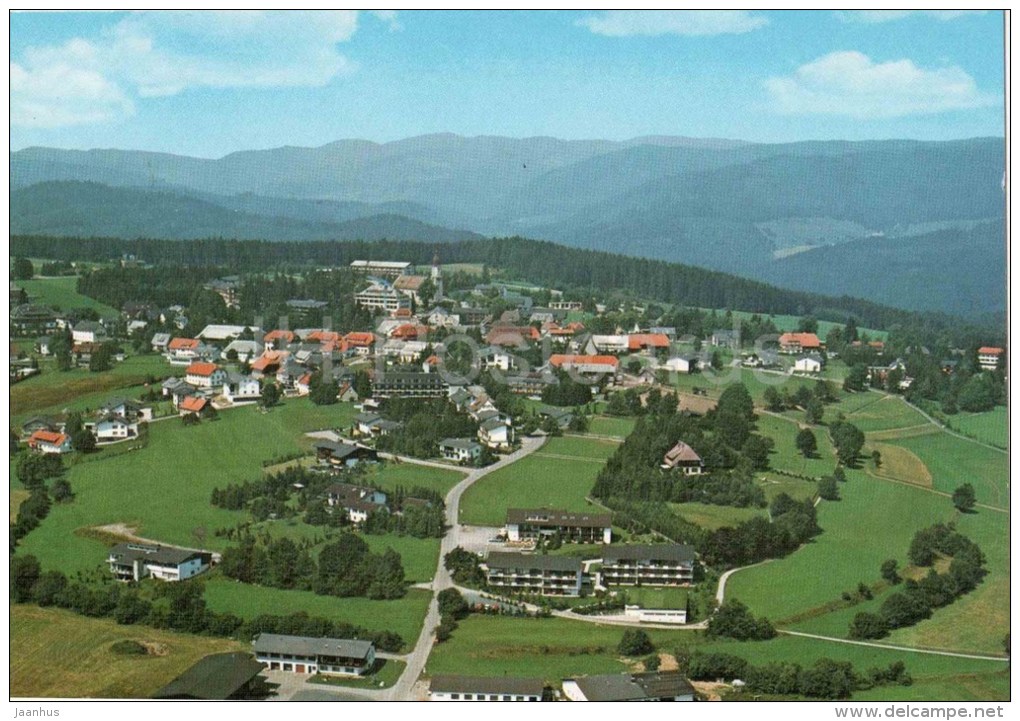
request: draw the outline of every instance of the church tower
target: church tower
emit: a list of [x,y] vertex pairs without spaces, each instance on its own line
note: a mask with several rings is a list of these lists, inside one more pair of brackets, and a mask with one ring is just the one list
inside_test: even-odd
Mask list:
[[432,261],[431,276],[435,289],[434,302],[443,299],[443,286],[442,273],[440,265],[440,261],[438,252],[436,252]]

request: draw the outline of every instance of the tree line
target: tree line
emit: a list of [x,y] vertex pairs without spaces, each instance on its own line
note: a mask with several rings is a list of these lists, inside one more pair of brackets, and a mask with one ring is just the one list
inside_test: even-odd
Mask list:
[[834,297],[788,290],[718,272],[674,263],[566,247],[547,242],[515,237],[438,244],[400,241],[359,241],[284,243],[214,239],[179,241],[151,239],[75,238],[11,235],[11,255],[62,260],[109,261],[129,252],[152,263],[229,268],[234,272],[265,272],[267,268],[291,269],[325,265],[345,267],[354,259],[404,260],[416,264],[427,265],[437,251],[446,263],[484,263],[537,283],[570,290],[575,296],[601,295],[608,289],[626,290],[642,298],[700,308],[736,308],[764,314],[812,315],[821,320],[845,322],[848,317],[867,327],[915,326],[932,332],[960,326],[959,320],[943,314],[910,312],[851,297]]

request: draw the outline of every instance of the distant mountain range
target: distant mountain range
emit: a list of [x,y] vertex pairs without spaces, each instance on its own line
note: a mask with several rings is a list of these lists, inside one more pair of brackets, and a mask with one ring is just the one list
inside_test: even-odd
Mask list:
[[[988,272],[1004,268],[1003,141],[994,137],[946,142],[890,141],[756,144],[710,139],[647,137],[624,142],[455,136],[444,133],[383,144],[348,139],[320,147],[238,152],[216,160],[134,151],[31,148],[11,153],[11,232],[185,238],[217,236],[285,240],[379,238],[454,241],[484,236],[517,234],[571,245],[688,263],[829,294],[859,294],[902,307],[968,314],[1003,310],[1004,292],[987,292]],[[832,263],[851,263],[835,273]]]

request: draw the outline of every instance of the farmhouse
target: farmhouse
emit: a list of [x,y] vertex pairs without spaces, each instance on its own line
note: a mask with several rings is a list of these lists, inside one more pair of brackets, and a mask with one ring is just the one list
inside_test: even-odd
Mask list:
[[184,338],[174,338],[168,342],[166,347],[167,357],[172,364],[185,364],[189,363],[199,355],[201,343],[198,339]]
[[361,640],[318,638],[261,633],[253,641],[253,647],[256,658],[271,670],[289,671],[301,674],[325,674],[343,676],[359,676],[370,672],[375,660],[375,648],[373,643]]
[[445,459],[463,463],[474,463],[481,457],[482,446],[473,440],[466,438],[445,438],[439,444],[440,455]]
[[544,681],[539,678],[499,677],[476,677],[453,675],[438,675],[431,679],[429,689],[429,701],[464,701],[533,702],[542,701],[544,697]]
[[12,335],[35,336],[52,332],[60,326],[57,315],[54,311],[44,306],[31,304],[22,304],[13,308],[10,313],[10,326]]
[[168,684],[154,694],[153,699],[206,700],[241,700],[264,696],[264,680],[259,676],[264,668],[250,653],[231,652],[205,656]]
[[157,579],[170,582],[184,580],[197,575],[208,569],[212,560],[212,555],[206,552],[155,545],[132,543],[121,543],[110,549],[108,560],[110,570],[116,579],[123,581],[137,581],[150,576]]
[[687,444],[682,441],[678,441],[665,455],[663,461],[662,468],[667,469],[679,468],[684,475],[699,475],[704,472],[704,463],[700,456]]
[[113,414],[121,416],[130,421],[151,421],[153,418],[153,410],[152,406],[142,402],[129,399],[119,398],[113,398],[103,404],[100,408],[103,413]]
[[178,411],[181,416],[192,414],[199,414],[203,413],[208,405],[208,399],[191,395],[187,395],[179,399],[177,403]]
[[679,671],[663,671],[659,672],[613,674],[588,676],[564,680],[562,686],[565,697],[572,701],[615,702],[644,701],[694,701],[695,689]]
[[486,560],[487,574],[487,582],[489,586],[514,592],[537,593],[543,595],[566,596],[576,596],[580,594],[583,578],[583,570],[582,561],[575,557],[504,552],[492,552]]
[[735,330],[720,329],[713,332],[710,338],[710,344],[714,347],[723,347],[738,348],[740,344],[740,338],[739,331]]
[[226,371],[212,363],[204,362],[194,362],[189,365],[185,372],[185,381],[189,384],[197,388],[211,388],[221,386],[227,377]]
[[239,308],[238,293],[241,285],[239,276],[227,276],[222,278],[209,281],[202,288],[213,291],[221,297],[228,308]]
[[27,442],[28,447],[37,452],[47,454],[61,454],[68,453],[72,450],[70,437],[63,433],[44,430],[37,430],[32,433]]
[[72,339],[73,343],[102,343],[107,337],[107,333],[106,329],[101,323],[90,321],[83,321],[74,325],[72,331]]
[[610,513],[580,513],[549,509],[526,509],[512,508],[507,510],[507,518],[506,525],[508,541],[517,542],[558,535],[565,542],[610,544],[612,539],[612,518]]
[[315,442],[314,446],[318,459],[336,468],[354,465],[360,461],[378,461],[378,454],[376,450],[364,446],[325,440]]
[[667,349],[670,343],[669,339],[665,334],[653,333],[640,333],[628,335],[628,350],[632,352]]
[[351,523],[360,523],[366,520],[371,512],[378,510],[387,510],[387,494],[377,489],[342,483],[336,483],[326,488],[326,499],[329,506],[340,508],[346,511]]
[[630,347],[630,340],[628,335],[601,335],[595,334],[591,336],[590,344],[595,351],[603,353],[626,353]]
[[155,333],[151,340],[151,347],[154,352],[163,354],[167,352],[171,337],[169,333],[164,333]]
[[812,351],[818,351],[822,349],[822,344],[815,333],[792,333],[788,332],[779,336],[779,353],[796,354]]
[[1004,353],[1004,348],[984,346],[978,349],[978,360],[980,367],[984,370],[994,370],[998,368],[999,362]]
[[243,363],[247,362],[261,355],[264,350],[264,345],[258,341],[252,340],[233,340],[225,347],[220,355],[221,359],[226,360],[231,360],[235,359]]
[[693,547],[677,544],[656,544],[654,545],[632,545],[604,546],[602,556],[603,562],[601,576],[602,584],[607,586],[616,585],[643,586],[678,586],[692,583],[696,559]]
[[609,374],[616,375],[619,368],[619,360],[613,356],[605,355],[586,355],[554,354],[549,357],[549,363],[552,368],[562,369],[566,371],[576,371],[582,373]]

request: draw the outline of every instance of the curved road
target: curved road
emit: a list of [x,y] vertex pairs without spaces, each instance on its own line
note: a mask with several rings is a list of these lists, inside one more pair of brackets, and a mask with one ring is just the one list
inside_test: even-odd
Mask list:
[[[434,593],[420,634],[411,652],[403,656],[384,654],[379,656],[405,661],[406,668],[398,680],[392,687],[382,690],[373,690],[342,687],[317,686],[315,690],[333,693],[333,688],[337,697],[384,701],[395,700],[413,700],[413,688],[423,671],[434,644],[434,630],[440,619],[435,593],[454,586],[452,578],[443,563],[443,556],[461,544],[462,527],[458,522],[460,500],[464,492],[473,484],[485,476],[515,462],[541,448],[547,438],[525,437],[520,449],[489,466],[471,471],[447,493],[445,500],[448,530],[442,539],[436,573],[429,587]],[[418,459],[400,458],[404,461],[422,463]]]

